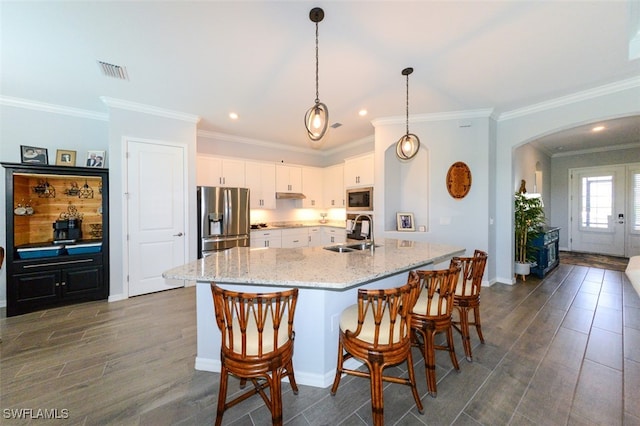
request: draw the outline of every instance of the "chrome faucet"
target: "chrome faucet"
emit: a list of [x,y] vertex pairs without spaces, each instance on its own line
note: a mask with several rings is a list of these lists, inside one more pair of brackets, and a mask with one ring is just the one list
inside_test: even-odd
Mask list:
[[370,249],[372,253],[375,251],[375,242],[374,237],[373,220],[372,215],[366,214],[358,214],[354,220],[354,225],[357,224],[359,218],[363,216],[369,219],[369,228],[370,236],[369,241],[370,245]]

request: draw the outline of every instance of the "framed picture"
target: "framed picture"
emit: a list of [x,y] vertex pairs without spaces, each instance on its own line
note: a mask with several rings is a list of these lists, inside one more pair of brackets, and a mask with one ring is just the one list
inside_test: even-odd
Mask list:
[[86,167],[104,168],[106,159],[105,156],[105,151],[88,151],[86,161]]
[[56,150],[56,165],[63,166],[76,166],[76,151],[66,150]]
[[43,148],[28,146],[21,146],[21,162],[31,164],[43,164],[48,165],[48,153],[47,149]]
[[415,231],[414,217],[413,213],[402,212],[397,214],[397,231]]

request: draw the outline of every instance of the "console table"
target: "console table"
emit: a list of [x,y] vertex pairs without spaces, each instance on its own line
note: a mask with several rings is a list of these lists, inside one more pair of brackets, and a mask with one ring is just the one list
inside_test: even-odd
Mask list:
[[558,248],[560,227],[544,227],[541,234],[532,241],[532,245],[535,249],[536,265],[531,267],[531,273],[541,278],[542,278],[551,270],[559,264],[559,252]]

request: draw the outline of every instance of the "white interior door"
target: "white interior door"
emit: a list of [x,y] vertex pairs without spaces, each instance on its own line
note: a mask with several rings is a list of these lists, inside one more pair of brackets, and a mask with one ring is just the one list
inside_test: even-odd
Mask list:
[[127,187],[128,257],[129,297],[183,286],[184,281],[167,280],[162,277],[162,273],[170,268],[184,264],[187,252],[185,232],[187,228],[185,220],[186,198],[184,158],[186,158],[185,148],[180,145],[131,140],[127,141]]
[[626,172],[627,166],[608,166],[595,168],[575,169],[571,171],[571,233],[570,246],[573,251],[597,253],[618,256],[625,256],[625,242]]

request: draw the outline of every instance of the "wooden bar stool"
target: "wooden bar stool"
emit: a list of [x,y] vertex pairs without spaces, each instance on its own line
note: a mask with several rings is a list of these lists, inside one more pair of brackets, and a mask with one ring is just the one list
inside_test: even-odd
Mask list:
[[[433,398],[437,395],[435,355],[435,350],[445,350],[449,352],[454,369],[459,370],[459,366],[455,352],[451,319],[453,309],[454,293],[460,271],[460,262],[452,262],[450,269],[427,271],[417,271],[420,278],[420,292],[411,314],[412,344],[420,348],[424,358],[428,392]],[[446,333],[447,345],[435,345],[435,336],[442,332]]]
[[[374,290],[358,289],[358,303],[343,310],[340,319],[340,328],[337,369],[331,392],[335,397],[342,373],[368,378],[370,382],[373,424],[377,426],[384,424],[383,381],[402,384],[410,386],[419,412],[423,414],[423,407],[417,390],[411,351],[410,328],[410,311],[417,296],[419,279],[413,270],[409,275],[407,284],[398,288]],[[408,378],[383,375],[383,371],[385,367],[399,364],[407,361]],[[344,361],[351,358],[359,359],[367,366],[368,372],[344,368]]]
[[[481,328],[480,311],[480,295],[482,280],[487,260],[487,253],[479,250],[475,250],[473,257],[455,257],[452,262],[457,261],[461,263],[461,271],[454,295],[454,308],[459,312],[459,321],[452,321],[453,327],[461,334],[462,338],[465,355],[468,361],[472,362],[472,353],[469,330],[470,326],[475,326],[480,341],[484,344],[484,339]],[[473,311],[474,318],[473,322],[469,322],[469,311]]]
[[[299,393],[295,379],[292,360],[295,334],[293,330],[294,316],[298,293],[298,289],[269,293],[243,293],[223,289],[212,283],[211,288],[215,310],[216,322],[222,334],[220,384],[216,420],[216,425],[220,425],[225,410],[258,393],[263,399],[272,414],[272,425],[283,425],[281,383],[283,377],[287,377],[294,393]],[[242,388],[248,379],[252,382],[254,388],[226,403],[227,386],[229,373],[239,378]],[[264,391],[269,388],[269,395]]]

